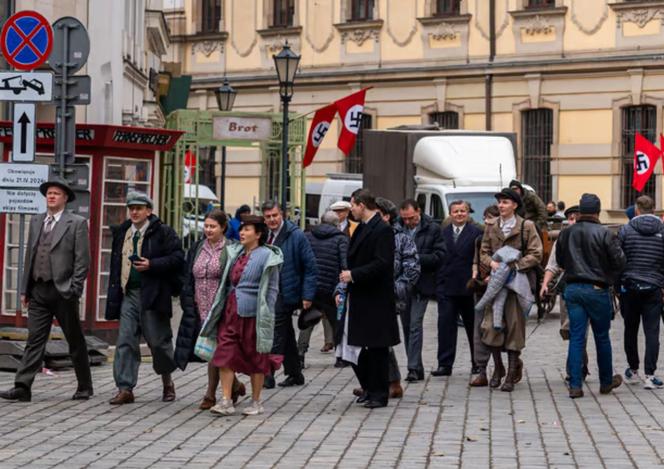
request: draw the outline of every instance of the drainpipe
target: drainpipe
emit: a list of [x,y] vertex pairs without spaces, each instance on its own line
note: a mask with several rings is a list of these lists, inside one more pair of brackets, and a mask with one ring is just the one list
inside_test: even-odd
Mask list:
[[[495,0],[489,0],[489,37],[490,47],[488,68],[491,69],[496,53],[496,23]],[[485,75],[485,130],[492,130],[492,94],[493,76],[490,72]]]

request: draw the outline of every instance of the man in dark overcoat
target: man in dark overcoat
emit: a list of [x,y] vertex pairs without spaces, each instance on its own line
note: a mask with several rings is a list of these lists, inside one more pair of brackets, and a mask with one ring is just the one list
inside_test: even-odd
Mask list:
[[385,407],[388,401],[389,389],[389,347],[399,344],[399,337],[394,294],[393,264],[394,260],[394,236],[392,228],[383,222],[378,212],[374,196],[367,190],[361,189],[353,193],[351,201],[351,210],[355,219],[361,222],[351,239],[348,255],[348,270],[344,270],[340,275],[340,281],[347,284],[347,331],[340,346],[359,349],[359,355],[353,368],[365,393],[357,400],[367,408]]

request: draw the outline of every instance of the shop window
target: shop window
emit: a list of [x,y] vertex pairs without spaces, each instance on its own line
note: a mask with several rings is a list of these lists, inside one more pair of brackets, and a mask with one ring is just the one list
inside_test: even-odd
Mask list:
[[131,191],[138,191],[151,194],[151,161],[147,160],[122,158],[105,158],[104,163],[102,201],[101,211],[102,213],[100,231],[99,268],[97,304],[97,320],[104,320],[106,299],[110,272],[110,259],[112,244],[111,226],[119,225],[127,219],[126,202],[127,193]]
[[222,11],[221,0],[202,0],[201,11],[201,32],[206,33],[220,32],[221,15]]
[[354,148],[351,151],[345,161],[345,172],[350,173],[363,173],[363,130],[372,128],[372,116],[367,114],[362,114],[360,127],[357,136]]
[[461,0],[436,0],[435,8],[435,16],[456,16],[460,15],[460,6]]
[[429,114],[429,119],[431,124],[437,124],[439,128],[444,129],[459,129],[459,116],[457,112],[453,111],[447,111],[443,112],[434,112]]
[[532,186],[542,200],[550,200],[552,191],[551,164],[551,145],[553,141],[553,111],[549,109],[533,109],[522,112],[523,165],[523,181]]
[[622,203],[624,208],[634,204],[636,197],[642,194],[647,195],[655,199],[656,184],[654,176],[650,178],[641,194],[639,194],[632,188],[634,161],[634,144],[635,134],[638,132],[653,143],[656,141],[656,110],[655,106],[647,105],[629,106],[621,109],[621,147],[622,169]]
[[555,0],[527,0],[526,7],[526,8],[530,9],[553,8],[557,5],[555,5]]
[[295,9],[295,0],[273,0],[273,18],[271,27],[278,28],[284,28],[293,26],[293,21]]
[[351,21],[369,21],[374,19],[374,8],[375,0],[351,0]]

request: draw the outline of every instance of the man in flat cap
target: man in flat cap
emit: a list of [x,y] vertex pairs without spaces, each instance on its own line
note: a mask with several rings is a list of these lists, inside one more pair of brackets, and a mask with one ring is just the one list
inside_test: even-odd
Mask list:
[[177,295],[181,287],[178,280],[185,260],[180,240],[174,230],[152,213],[153,203],[146,193],[128,192],[127,203],[129,219],[120,225],[111,228],[113,236],[109,283],[106,308],[106,320],[120,320],[119,332],[113,366],[114,378],[119,391],[109,403],[113,405],[120,405],[134,402],[133,390],[137,383],[139,366],[141,359],[139,339],[142,333],[151,351],[154,371],[162,377],[163,388],[162,401],[167,402],[175,400],[175,390],[171,375],[176,367],[173,354],[172,335],[170,320],[172,313],[172,296]]
[[359,223],[354,222],[349,218],[351,207],[350,202],[341,200],[337,201],[330,205],[330,210],[334,211],[338,215],[339,219],[339,229],[343,232],[350,238],[353,234]]
[[40,191],[46,198],[47,212],[31,218],[21,288],[21,299],[24,307],[28,306],[28,338],[21,362],[15,377],[15,388],[0,393],[0,397],[8,400],[31,401],[31,388],[36,375],[41,369],[53,318],[57,319],[69,345],[69,350],[75,370],[78,386],[72,400],[87,400],[93,395],[93,389],[87,349],[79,318],[79,301],[88,272],[90,258],[87,220],[65,210],[67,203],[75,200],[75,194],[64,180],[51,180],[40,185]]
[[[522,257],[511,267],[518,271],[527,273],[541,262],[543,253],[542,243],[534,223],[517,215],[517,211],[523,202],[520,196],[514,189],[505,188],[495,195],[499,211],[499,219],[497,223],[487,227],[482,239],[480,255],[480,262],[488,269],[495,272],[500,266],[499,262],[493,259],[493,255],[504,246],[509,246],[520,251]],[[503,329],[498,330],[493,327],[492,310],[491,304],[486,308],[480,328],[482,343],[491,348],[495,364],[494,374],[489,384],[493,387],[501,387],[502,391],[511,392],[522,377],[523,363],[519,357],[526,340],[525,331],[527,311],[522,311],[516,293],[509,291],[504,307]],[[478,364],[480,375],[473,383],[475,386],[486,385],[486,362]],[[508,355],[508,369],[506,375],[501,356],[501,350],[506,350]]]

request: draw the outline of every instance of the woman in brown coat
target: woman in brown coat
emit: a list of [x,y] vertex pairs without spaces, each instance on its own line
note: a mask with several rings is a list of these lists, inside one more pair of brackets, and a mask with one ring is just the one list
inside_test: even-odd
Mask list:
[[[525,272],[531,271],[541,262],[543,249],[541,240],[533,223],[516,215],[516,211],[522,202],[519,194],[510,189],[506,188],[496,195],[500,216],[496,224],[487,227],[482,240],[480,259],[482,266],[493,271],[497,269],[500,264],[491,258],[502,246],[510,246],[521,251],[522,257],[514,266],[518,271]],[[508,354],[508,372],[500,390],[513,391],[514,384],[521,380],[523,364],[519,357],[526,340],[525,333],[526,321],[528,312],[521,310],[515,293],[510,292],[505,303],[504,313],[505,327],[501,330],[494,329],[492,322],[492,310],[490,306],[486,308],[480,328],[482,342],[494,350],[506,350]],[[486,363],[482,364],[477,365],[486,368]],[[497,367],[498,379],[501,371]]]

